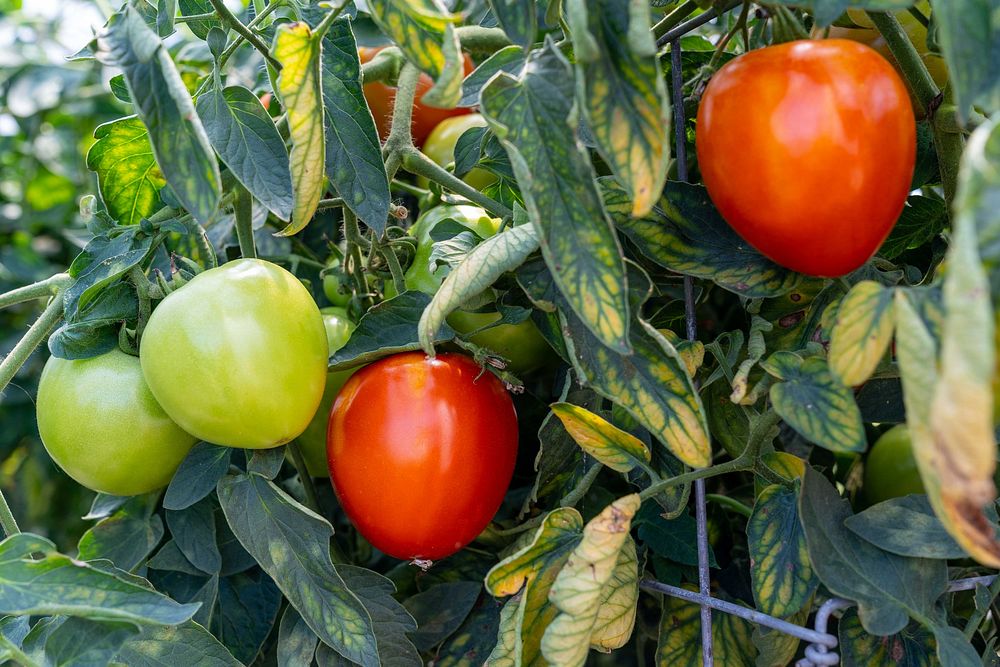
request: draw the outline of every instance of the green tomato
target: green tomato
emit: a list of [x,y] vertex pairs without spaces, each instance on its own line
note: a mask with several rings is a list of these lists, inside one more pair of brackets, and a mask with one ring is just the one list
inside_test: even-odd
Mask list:
[[[484,127],[488,124],[481,114],[471,113],[447,118],[440,122],[429,135],[422,148],[423,152],[441,167],[446,167],[455,161],[454,154],[458,139],[468,130],[477,127]],[[482,190],[498,180],[496,176],[488,171],[478,168],[473,168],[461,179],[478,190]],[[428,179],[418,176],[417,183],[421,187],[427,188],[429,184]]]
[[[324,477],[329,475],[326,450],[327,428],[331,406],[341,388],[350,376],[361,367],[347,370],[328,372],[323,396],[320,405],[309,424],[297,440],[309,473],[312,477]],[[329,349],[331,355],[343,347],[349,339],[356,326],[349,318],[345,308],[330,307],[321,310],[326,330]]]
[[347,277],[338,270],[326,273],[323,277],[322,286],[325,295],[332,305],[338,307],[344,307],[350,302],[352,295],[351,289]]
[[187,431],[205,441],[219,445],[256,449],[276,447],[298,436],[312,419],[325,388],[328,348],[322,317],[310,293],[294,275],[273,263],[256,259],[241,259],[204,272],[165,298],[151,315],[141,341],[140,356],[143,373],[153,395],[171,418]]
[[913,453],[911,439],[905,424],[900,424],[883,433],[871,448],[867,456],[864,471],[864,493],[866,501],[871,505],[893,498],[911,494],[921,494],[925,491]]
[[196,440],[170,419],[155,399],[144,380],[139,360],[117,349],[99,356],[80,360],[68,360],[50,357],[44,368],[38,389],[37,414],[39,432],[44,445],[51,457],[70,477],[91,490],[126,497],[150,492],[166,486]]

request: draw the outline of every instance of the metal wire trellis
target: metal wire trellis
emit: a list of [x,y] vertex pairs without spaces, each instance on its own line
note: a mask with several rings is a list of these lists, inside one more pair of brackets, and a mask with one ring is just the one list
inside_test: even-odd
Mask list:
[[[699,590],[695,592],[647,579],[640,583],[641,588],[692,602],[700,606],[702,661],[703,667],[714,666],[712,619],[712,610],[737,616],[751,622],[798,638],[808,643],[804,650],[804,657],[796,662],[796,667],[817,667],[839,665],[840,657],[834,650],[838,645],[838,637],[827,631],[830,617],[855,605],[851,600],[832,598],[825,601],[816,612],[812,628],[802,626],[711,596],[706,513],[705,479],[694,481]],[[680,37],[743,3],[738,0],[730,3],[719,12],[711,9],[669,31],[656,41],[659,48],[670,44],[671,70],[671,82],[676,164],[678,180],[688,182],[685,115],[683,100],[683,82]],[[693,342],[697,334],[693,278],[684,275],[683,282],[684,290],[686,337]],[[948,592],[974,589],[977,585],[990,586],[997,576],[983,576],[958,580],[949,583]]]

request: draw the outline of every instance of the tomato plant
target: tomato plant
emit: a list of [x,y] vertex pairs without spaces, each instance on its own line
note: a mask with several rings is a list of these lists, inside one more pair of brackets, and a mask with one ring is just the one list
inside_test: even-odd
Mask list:
[[517,419],[512,402],[501,383],[465,356],[446,353],[430,360],[422,353],[409,353],[385,358],[355,373],[338,394],[330,415],[327,449],[331,480],[346,514],[375,547],[394,557],[409,559],[438,559],[452,554],[473,540],[487,525],[501,503],[512,475],[517,449]]
[[[424,153],[440,166],[445,167],[454,162],[457,142],[467,130],[479,127],[485,127],[487,123],[480,114],[471,113],[447,118],[438,123],[430,133],[424,142],[423,149]],[[462,179],[473,187],[481,190],[497,181],[497,177],[483,169],[474,168]],[[427,178],[420,176],[416,179],[419,186],[426,187],[429,182]]]
[[924,486],[914,458],[912,441],[905,424],[900,424],[884,432],[873,445],[867,455],[864,470],[864,496],[868,503],[874,504],[900,496],[924,493]]
[[[905,86],[890,65],[873,50],[847,40],[797,41],[752,51],[730,62],[712,78],[699,107],[697,146],[699,162],[708,191],[722,215],[749,243],[778,264],[813,276],[841,276],[860,267],[881,246],[904,207],[913,171],[916,152],[914,119]],[[823,200],[821,208],[809,203]],[[837,168],[850,163],[850,170]]]

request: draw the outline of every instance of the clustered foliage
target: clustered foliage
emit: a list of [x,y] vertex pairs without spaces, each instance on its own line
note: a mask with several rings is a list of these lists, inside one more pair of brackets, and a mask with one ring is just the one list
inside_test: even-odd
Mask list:
[[[1000,578],[951,591],[948,581],[994,573],[1000,562],[994,479],[995,296],[1000,284],[1000,12],[987,0],[778,0],[768,3],[607,0],[366,0],[252,0],[238,11],[221,0],[128,0],[67,63],[45,62],[43,45],[56,39],[15,11],[0,23],[19,23],[20,65],[0,74],[4,100],[0,121],[0,349],[0,485],[0,661],[21,665],[467,665],[700,664],[700,607],[663,591],[697,586],[699,561],[692,487],[704,480],[713,596],[805,627],[832,597],[848,600],[831,623],[843,664],[1000,665],[995,604]],[[29,356],[42,341],[58,359],[87,359],[117,348],[135,356],[156,305],[199,273],[241,256],[272,260],[300,278],[320,305],[344,306],[358,326],[330,359],[330,371],[349,370],[401,351],[464,350],[514,392],[520,430],[519,461],[503,506],[475,543],[425,568],[380,554],[351,526],[326,478],[309,476],[296,444],[252,451],[198,441],[164,490],[135,497],[95,496],[66,479],[46,457],[35,435],[33,400],[43,355]],[[911,194],[893,231],[875,256],[852,274],[832,279],[797,274],[762,256],[727,225],[699,181],[694,116],[711,74],[744,51],[841,28],[862,29],[869,10],[921,112]],[[728,667],[786,665],[805,655],[798,639],[718,611],[712,626],[716,664]],[[923,494],[881,496],[866,465],[872,442],[906,422]],[[431,108],[475,107],[485,121],[458,138],[452,164],[438,165],[413,142],[414,101]],[[452,318],[457,311],[499,312],[495,326],[530,325],[546,358],[517,368],[518,339],[506,356]],[[447,219],[429,233],[432,251],[421,255],[412,223],[433,207],[472,203],[501,222],[498,234],[479,234],[471,223]],[[396,87],[391,130],[381,138],[365,90],[381,83]],[[449,273],[432,297],[407,281],[422,260]],[[900,25],[903,19],[929,26],[919,45]],[[943,56],[948,78],[936,82],[927,69]],[[37,310],[24,302],[43,297],[49,303],[30,331]]]

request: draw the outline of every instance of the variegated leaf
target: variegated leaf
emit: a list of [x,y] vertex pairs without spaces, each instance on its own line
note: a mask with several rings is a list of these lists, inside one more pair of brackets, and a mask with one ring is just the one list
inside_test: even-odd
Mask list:
[[862,281],[854,286],[841,301],[837,310],[830,336],[829,360],[830,370],[847,386],[860,385],[868,379],[884,355],[891,339],[894,325],[892,303],[892,291],[873,281]]
[[138,117],[132,116],[101,124],[94,132],[95,142],[87,153],[87,167],[97,174],[100,194],[109,214],[122,225],[138,224],[142,218],[147,217],[162,206],[159,191],[166,183],[154,156],[146,127]]
[[639,462],[649,463],[652,454],[643,442],[631,434],[615,426],[596,414],[582,407],[567,403],[556,403],[550,406],[554,414],[560,419],[567,431],[582,449],[603,464],[616,471],[624,473],[631,471]]

